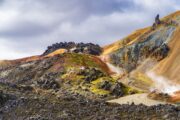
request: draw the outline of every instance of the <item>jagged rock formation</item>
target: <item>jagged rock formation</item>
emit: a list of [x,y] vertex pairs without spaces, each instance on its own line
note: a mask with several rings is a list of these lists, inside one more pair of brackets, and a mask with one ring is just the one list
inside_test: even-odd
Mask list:
[[155,18],[155,22],[153,23],[152,30],[155,30],[158,25],[162,23],[161,22],[159,18],[159,14],[157,14],[157,16]]
[[59,49],[65,49],[70,52],[79,53],[83,53],[95,55],[100,55],[102,51],[101,47],[98,45],[96,45],[92,43],[82,43],[66,42],[59,42],[61,43],[56,43],[50,46],[49,45],[47,49],[43,54],[43,56],[47,55]]
[[3,93],[3,91],[0,91],[0,107],[6,103],[10,98],[10,96],[6,94]]
[[161,23],[161,22],[159,18],[159,14],[157,14],[157,16],[155,18],[155,24],[157,25]]

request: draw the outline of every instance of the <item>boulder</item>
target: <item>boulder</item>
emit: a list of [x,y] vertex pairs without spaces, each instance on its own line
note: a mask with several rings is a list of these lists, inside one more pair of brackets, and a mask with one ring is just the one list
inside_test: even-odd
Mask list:
[[106,90],[110,90],[112,85],[111,84],[111,83],[107,81],[102,81],[104,82],[100,83],[99,88],[102,89]]
[[56,74],[52,73],[50,73],[43,75],[38,81],[37,79],[36,85],[40,87],[40,88],[47,89],[54,89],[54,90],[59,88],[60,86],[56,80],[55,77],[56,79]]
[[123,88],[124,88],[123,84],[118,82],[116,84],[111,87],[111,91],[113,95],[118,96],[123,96],[124,94]]
[[1,106],[9,100],[9,96],[6,94],[4,94],[1,90],[0,92],[0,106]]
[[86,77],[83,79],[87,82],[90,82],[99,78],[105,76],[103,72],[101,70],[94,68],[90,68],[88,67],[84,69],[78,73],[78,75],[82,75]]
[[161,60],[165,58],[165,56],[166,58],[168,54],[170,49],[168,46],[169,45],[166,45],[165,43],[163,44],[152,53],[151,56],[152,57],[156,58],[157,60]]

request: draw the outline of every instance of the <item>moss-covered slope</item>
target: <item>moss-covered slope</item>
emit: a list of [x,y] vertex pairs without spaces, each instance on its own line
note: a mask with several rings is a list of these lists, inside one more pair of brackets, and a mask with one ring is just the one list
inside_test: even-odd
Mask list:
[[8,61],[11,63],[5,67],[0,71],[0,75],[1,83],[8,84],[12,85],[18,88],[25,89],[29,89],[35,92],[40,91],[50,91],[52,90],[56,92],[60,90],[64,90],[68,92],[76,94],[80,94],[86,97],[92,98],[109,97],[114,97],[121,96],[138,92],[138,91],[132,89],[126,86],[121,83],[118,83],[116,79],[111,78],[109,70],[105,63],[101,61],[98,57],[86,54],[68,53],[61,54],[49,57],[40,57],[37,59],[33,60],[22,59],[15,62],[13,61]]

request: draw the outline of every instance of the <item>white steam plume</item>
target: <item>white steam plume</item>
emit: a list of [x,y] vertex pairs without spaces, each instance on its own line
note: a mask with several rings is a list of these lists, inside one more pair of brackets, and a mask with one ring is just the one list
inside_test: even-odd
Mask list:
[[121,68],[117,67],[110,63],[106,62],[107,65],[111,71],[117,74],[123,74],[123,70]]
[[155,85],[155,89],[159,90],[159,92],[168,93],[169,94],[173,94],[175,92],[180,90],[180,85],[178,85],[174,83],[170,82],[171,81],[166,78],[162,76],[157,75],[153,72],[147,72],[146,75],[147,73],[148,77],[150,77],[153,81]]

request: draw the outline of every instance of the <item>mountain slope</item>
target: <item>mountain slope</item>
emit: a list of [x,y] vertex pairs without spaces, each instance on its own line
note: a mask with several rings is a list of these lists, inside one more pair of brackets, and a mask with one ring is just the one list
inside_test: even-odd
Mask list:
[[106,64],[100,59],[96,56],[86,54],[70,53],[64,53],[56,54],[60,52],[56,51],[45,56],[35,56],[27,58],[20,59],[12,61],[5,61],[10,64],[0,65],[1,68],[0,73],[0,83],[4,84],[8,84],[16,86],[19,88],[23,87],[31,89],[34,91],[41,90],[56,90],[54,91],[60,90],[64,90],[71,93],[75,93],[91,98],[91,97],[98,98],[102,96],[108,97],[121,96],[128,94],[131,94],[134,90],[134,94],[137,91],[130,88],[126,86],[121,83],[118,83],[116,79],[113,79],[110,75],[111,72]]
[[174,84],[180,84],[180,65],[179,60],[180,62],[179,40],[180,30],[179,32],[180,18],[180,11],[171,14],[161,19],[160,18],[161,23],[142,29],[136,31],[130,35],[123,39],[112,44],[105,46],[103,50],[103,56],[108,58],[107,60],[116,66],[120,67],[120,68],[124,69],[124,78],[120,79],[124,83],[147,91],[154,87],[153,81],[152,77],[147,75],[148,72],[153,72],[156,74],[165,78],[164,80],[168,80]]
[[121,48],[131,44],[139,40],[140,39],[138,39],[141,34],[144,34],[148,32],[150,28],[143,28],[145,29],[141,29],[137,30],[123,39],[114,43],[113,43],[109,45],[104,46],[103,49],[103,53],[101,54],[105,55],[109,54]]
[[[179,107],[173,105],[175,104],[180,102],[179,92],[180,64],[180,40],[179,42],[180,34],[180,10],[160,20],[156,20],[153,26],[138,30],[121,40],[104,47],[102,52],[102,48],[98,45],[90,43],[84,44],[85,43],[64,42],[56,43],[48,47],[46,51],[41,55],[14,60],[6,60],[0,61],[0,119],[11,120],[11,119],[36,120],[42,120],[81,119],[85,119],[89,120],[94,119],[145,119],[176,119],[179,115]],[[126,97],[111,101],[114,103],[107,103],[107,101],[124,96]],[[164,105],[155,105],[163,102]],[[165,103],[171,103],[172,105],[168,105]],[[150,106],[146,106],[141,103],[143,103]],[[126,105],[113,104],[117,103]]]
[[168,56],[157,64],[154,68],[154,70],[155,70],[157,74],[162,75],[166,77],[171,80],[172,80],[177,83],[180,84],[180,74],[179,76],[180,70],[180,27],[178,27],[175,32],[174,32],[170,41],[168,44],[169,48],[170,46],[170,51]]

